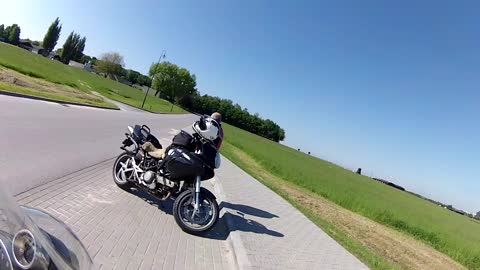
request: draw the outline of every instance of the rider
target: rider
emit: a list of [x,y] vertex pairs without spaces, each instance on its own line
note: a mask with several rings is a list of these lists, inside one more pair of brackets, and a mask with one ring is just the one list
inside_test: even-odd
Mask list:
[[219,127],[218,138],[213,141],[217,149],[218,150],[219,150],[222,144],[224,136],[223,129],[221,125],[221,123],[222,115],[218,112],[214,112],[211,116],[211,118],[215,120],[218,123]]
[[[214,112],[210,117],[206,116],[208,119],[203,118],[204,119],[203,123],[197,122],[194,125],[196,128],[195,132],[199,133],[203,137],[207,138],[211,138],[214,145],[219,150],[223,141],[223,130],[221,126],[221,121],[222,115],[218,112]],[[151,144],[153,143],[147,142],[142,145],[143,150],[147,152],[151,155],[157,158],[162,159],[165,157],[165,153],[166,149],[158,149]]]

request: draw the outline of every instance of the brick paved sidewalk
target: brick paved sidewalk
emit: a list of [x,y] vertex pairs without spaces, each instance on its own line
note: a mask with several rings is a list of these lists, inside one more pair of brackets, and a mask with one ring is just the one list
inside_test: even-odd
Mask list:
[[222,194],[224,202],[220,203],[223,207],[224,216],[228,217],[230,233],[236,256],[240,269],[346,269],[368,269],[365,265],[343,248],[295,208],[282,198],[233,164],[225,158],[222,161],[222,167],[217,171],[215,183],[216,194]]
[[127,192],[120,189],[114,184],[111,172],[114,160],[109,160],[50,182],[18,195],[19,203],[45,210],[66,223],[79,237],[100,269],[234,269],[234,261],[228,238],[228,231],[225,226],[224,219],[220,219],[213,231],[204,237],[193,236],[185,233],[177,226],[171,213],[172,203],[167,202],[160,206],[160,202],[142,192]]
[[221,217],[213,231],[202,237],[189,235],[180,230],[171,214],[172,202],[160,202],[140,191],[126,192],[116,187],[112,179],[111,171],[113,160],[109,160],[58,179],[17,195],[19,203],[42,209],[52,214],[69,225],[81,240],[100,269],[236,269],[332,269],[368,269],[362,263],[322,231],[286,201],[224,158],[214,181],[214,187],[207,181],[202,183],[215,194],[222,209]]

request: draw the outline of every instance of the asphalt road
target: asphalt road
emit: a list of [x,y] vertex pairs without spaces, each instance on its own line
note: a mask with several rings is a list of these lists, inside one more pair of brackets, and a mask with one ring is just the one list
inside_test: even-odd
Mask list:
[[140,112],[104,110],[77,106],[68,106],[59,104],[5,96],[0,96],[0,181],[7,183],[9,189],[15,194],[39,185],[53,179],[63,176],[113,157],[121,153],[120,147],[127,129],[127,125],[140,124],[146,124],[152,128],[152,133],[159,138],[166,137],[171,137],[172,129],[178,130],[192,123],[197,117],[193,115],[165,115]]

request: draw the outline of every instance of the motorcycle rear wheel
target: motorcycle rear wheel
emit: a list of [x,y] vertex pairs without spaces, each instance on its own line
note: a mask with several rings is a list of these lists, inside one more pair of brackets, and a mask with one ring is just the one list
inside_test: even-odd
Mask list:
[[208,230],[214,226],[218,219],[219,213],[219,207],[214,197],[210,194],[202,192],[201,197],[202,202],[198,212],[192,217],[193,211],[193,200],[195,193],[190,190],[186,190],[179,195],[174,202],[173,213],[175,220],[179,227],[184,231],[191,234],[199,234]]

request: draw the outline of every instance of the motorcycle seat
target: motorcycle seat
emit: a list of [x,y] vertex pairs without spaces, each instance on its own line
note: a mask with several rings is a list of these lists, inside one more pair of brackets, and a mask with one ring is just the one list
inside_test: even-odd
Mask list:
[[146,152],[152,157],[158,159],[163,159],[165,155],[165,149],[159,149],[154,146],[151,142],[147,142],[142,145],[142,149]]

